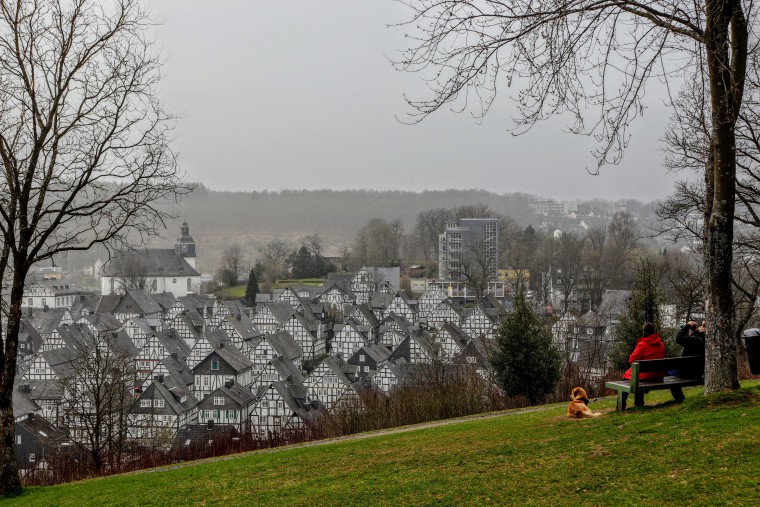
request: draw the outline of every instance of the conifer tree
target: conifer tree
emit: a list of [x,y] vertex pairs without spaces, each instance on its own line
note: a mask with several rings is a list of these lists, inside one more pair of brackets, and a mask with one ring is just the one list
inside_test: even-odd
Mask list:
[[246,305],[251,306],[255,306],[256,295],[259,293],[259,287],[255,269],[252,268],[249,273],[249,276],[246,288],[245,297],[245,301]]
[[660,281],[665,272],[666,266],[650,258],[640,259],[636,267],[634,286],[626,307],[615,330],[615,344],[609,355],[610,362],[615,369],[626,370],[629,366],[628,359],[641,335],[642,325],[647,322],[653,323],[657,332],[663,339],[669,356],[673,355],[672,350],[671,330],[663,328],[660,306],[666,301],[666,293],[660,286]]
[[553,346],[551,333],[527,304],[523,294],[519,294],[516,299],[514,311],[500,328],[497,338],[497,346],[491,360],[496,380],[503,389],[511,396],[523,395],[527,397],[531,404],[536,404],[555,389],[561,373],[561,356],[558,350]]

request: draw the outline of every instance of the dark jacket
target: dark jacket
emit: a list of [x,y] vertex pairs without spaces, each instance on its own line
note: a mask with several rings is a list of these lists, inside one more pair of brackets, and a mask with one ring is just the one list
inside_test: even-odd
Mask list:
[[[666,355],[664,343],[657,333],[652,334],[639,339],[635,348],[629,358],[629,365],[638,360],[660,359],[666,357]],[[646,372],[639,375],[639,380],[654,381],[660,381],[663,379],[665,372]],[[629,368],[624,375],[624,379],[631,379],[631,369]]]
[[[705,356],[705,334],[697,330],[690,333],[690,328],[687,323],[679,331],[676,337],[676,343],[683,347],[682,356]],[[704,373],[704,363],[699,367],[688,369],[683,369],[679,371],[679,376],[686,378],[701,378]]]

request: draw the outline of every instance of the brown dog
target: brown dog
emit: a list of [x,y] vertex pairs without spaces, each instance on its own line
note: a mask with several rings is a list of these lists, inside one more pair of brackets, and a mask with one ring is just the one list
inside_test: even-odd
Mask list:
[[595,413],[589,409],[587,405],[589,401],[586,391],[581,387],[575,387],[572,392],[572,400],[568,407],[567,415],[571,418],[592,418],[601,416],[601,413]]

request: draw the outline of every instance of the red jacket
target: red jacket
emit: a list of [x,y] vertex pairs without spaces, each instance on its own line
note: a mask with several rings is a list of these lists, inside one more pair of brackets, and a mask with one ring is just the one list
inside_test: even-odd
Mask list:
[[[635,348],[629,358],[629,364],[639,360],[644,360],[665,358],[666,355],[664,343],[657,333],[655,333],[639,339]],[[639,374],[639,380],[658,381],[662,380],[665,372],[648,372]],[[624,375],[624,379],[631,379],[631,369],[629,368]]]

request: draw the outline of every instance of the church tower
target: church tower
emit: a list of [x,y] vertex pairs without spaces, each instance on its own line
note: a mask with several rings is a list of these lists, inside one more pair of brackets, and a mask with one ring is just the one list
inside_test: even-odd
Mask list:
[[182,257],[195,269],[196,267],[196,246],[194,241],[189,232],[189,227],[186,221],[181,225],[181,235],[175,246],[175,250],[176,254]]

